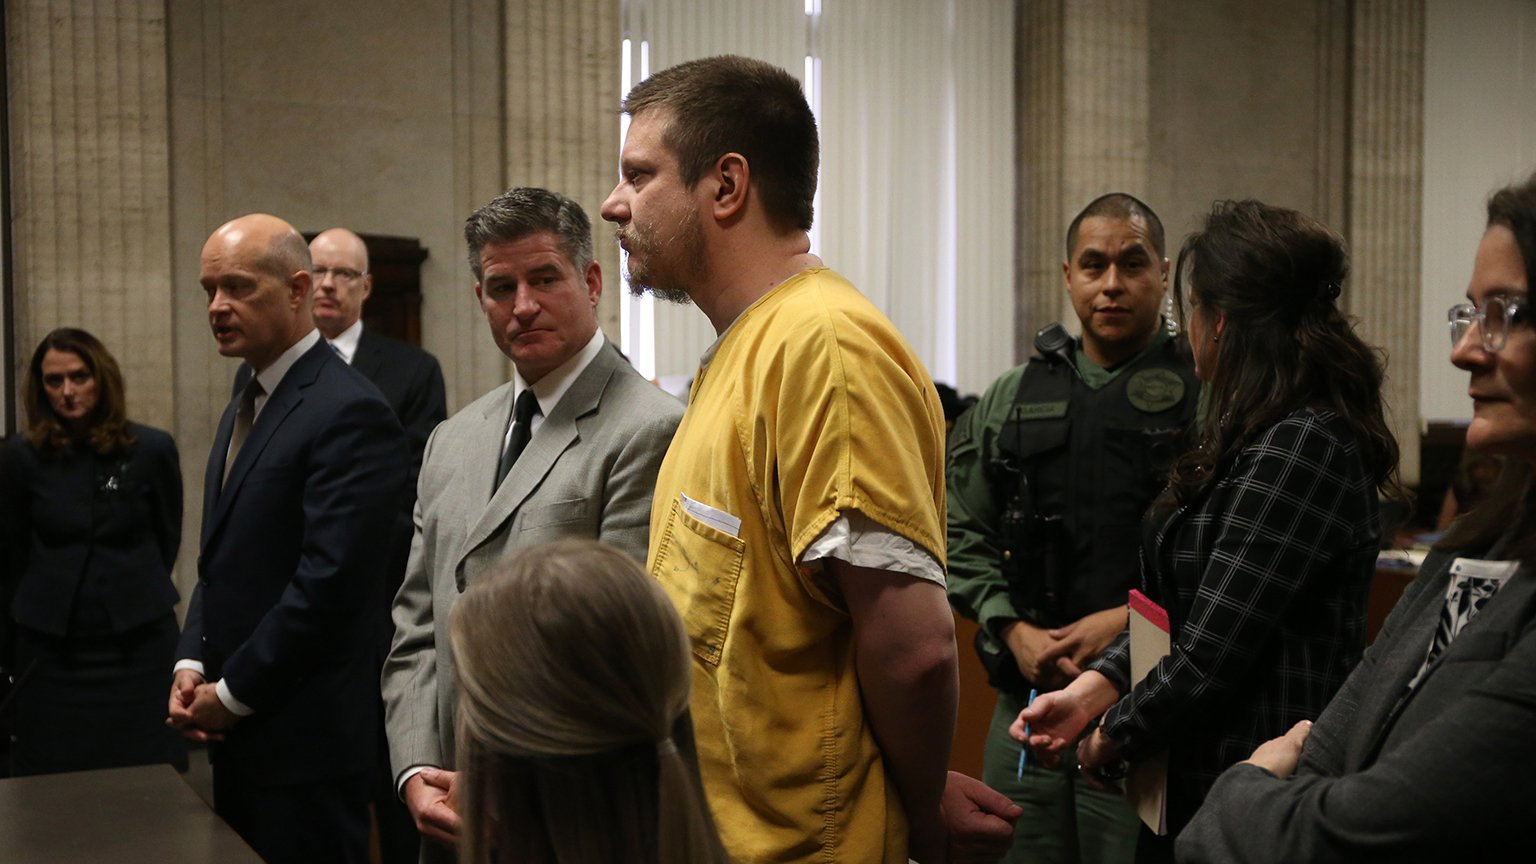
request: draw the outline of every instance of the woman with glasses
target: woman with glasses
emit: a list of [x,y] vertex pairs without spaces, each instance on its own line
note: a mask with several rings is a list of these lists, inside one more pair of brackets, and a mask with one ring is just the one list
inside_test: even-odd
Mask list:
[[1467,446],[1480,453],[1504,456],[1505,469],[1482,505],[1455,523],[1429,556],[1358,666],[1315,725],[1299,724],[1223,774],[1178,845],[1181,861],[1284,862],[1530,860],[1530,820],[1536,804],[1536,570],[1536,333],[1525,305],[1536,278],[1536,180],[1535,176],[1490,198],[1486,231],[1476,254],[1466,302],[1450,309],[1451,361],[1469,373],[1474,416],[1467,430]]
[[33,353],[23,386],[27,427],[0,450],[0,524],[5,552],[0,564],[6,644],[14,650],[12,706],[14,774],[34,774],[167,762],[186,768],[181,737],[163,723],[178,632],[174,609],[178,596],[169,576],[179,548],[183,490],[176,447],[167,432],[130,422],[125,415],[124,385],[117,363],[98,339],[83,330],[63,327],[48,334]]
[[1143,829],[1137,847],[1137,861],[1172,860],[1172,841],[1222,771],[1298,721],[1316,717],[1359,659],[1363,647],[1366,599],[1379,546],[1378,491],[1396,492],[1397,447],[1383,417],[1381,363],[1337,305],[1348,270],[1347,252],[1339,235],[1304,214],[1251,201],[1219,202],[1179,252],[1175,288],[1207,406],[1192,449],[1175,463],[1168,488],[1152,505],[1143,523],[1142,590],[1168,611],[1171,650],[1140,681],[1132,678],[1125,634],[1066,689],[1041,696],[1013,725],[1014,737],[1047,754],[1065,749],[1097,718],[1103,719],[1077,746],[1079,765],[1092,782],[1114,780],[1131,764],[1166,755],[1166,836]]

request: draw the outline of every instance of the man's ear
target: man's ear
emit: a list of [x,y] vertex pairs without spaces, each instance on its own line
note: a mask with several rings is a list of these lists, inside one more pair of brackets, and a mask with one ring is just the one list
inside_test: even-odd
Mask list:
[[361,301],[365,301],[370,297],[373,284],[373,278],[371,273],[363,276],[361,282]]
[[712,214],[715,219],[722,221],[730,219],[744,211],[749,197],[750,169],[745,157],[735,152],[729,152],[718,159],[711,177],[713,181]]
[[595,260],[588,263],[584,273],[584,281],[591,306],[595,309],[600,299],[603,286],[600,266]]
[[308,270],[297,270],[290,278],[290,304],[295,308],[306,308],[312,286],[312,277]]

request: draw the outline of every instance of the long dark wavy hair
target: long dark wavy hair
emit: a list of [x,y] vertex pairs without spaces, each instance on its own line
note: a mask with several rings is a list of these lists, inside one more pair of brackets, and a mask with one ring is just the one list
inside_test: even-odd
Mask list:
[[[1190,314],[1202,316],[1205,332],[1212,333],[1218,312],[1226,316],[1225,336],[1214,343],[1215,359],[1207,381],[1206,412],[1197,429],[1195,445],[1174,464],[1167,495],[1184,504],[1201,494],[1261,432],[1303,406],[1331,411],[1343,420],[1358,441],[1364,467],[1379,490],[1394,499],[1406,497],[1398,480],[1398,446],[1386,422],[1381,392],[1385,369],[1377,351],[1360,339],[1336,302],[1349,270],[1348,252],[1341,237],[1319,221],[1293,210],[1247,200],[1217,202],[1199,230],[1182,244],[1174,277],[1181,322]],[[1197,309],[1185,311],[1185,281]]]
[[[42,454],[58,457],[69,454],[77,443],[103,456],[118,455],[129,451],[135,443],[127,418],[123,379],[118,364],[102,343],[90,333],[79,328],[57,328],[45,336],[32,355],[23,389],[23,401],[27,419],[26,440]],[[43,384],[42,362],[49,349],[78,356],[96,380],[97,404],[86,420],[84,434],[77,436],[65,427],[49,401]]]
[[[1536,473],[1528,462],[1506,458],[1500,477],[1480,504],[1452,524],[1435,548],[1450,551],[1484,551],[1501,537],[1508,536],[1508,542],[1500,553],[1503,557],[1528,561],[1536,558],[1536,481]],[[1527,289],[1536,288],[1536,173],[1522,182],[1503,188],[1493,194],[1487,203],[1487,227],[1502,225],[1514,234],[1524,269]],[[1522,325],[1531,326],[1528,319]]]

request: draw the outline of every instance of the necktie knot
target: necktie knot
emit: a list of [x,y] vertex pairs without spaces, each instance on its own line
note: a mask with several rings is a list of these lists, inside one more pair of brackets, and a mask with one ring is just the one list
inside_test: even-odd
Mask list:
[[539,404],[536,397],[531,388],[527,388],[520,393],[514,405],[514,422],[524,424],[530,424],[534,415],[541,413]]

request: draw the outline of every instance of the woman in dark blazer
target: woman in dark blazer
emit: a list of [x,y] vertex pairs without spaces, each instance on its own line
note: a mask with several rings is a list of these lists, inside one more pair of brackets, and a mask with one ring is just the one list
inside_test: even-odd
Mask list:
[[1141,681],[1132,680],[1125,634],[1066,689],[1041,696],[1014,724],[1015,736],[1048,753],[1072,744],[1095,717],[1103,720],[1078,746],[1078,761],[1089,779],[1113,780],[1126,763],[1167,754],[1167,836],[1143,830],[1136,853],[1139,861],[1172,860],[1172,840],[1194,812],[1221,771],[1300,720],[1317,716],[1359,659],[1364,643],[1365,604],[1379,542],[1378,490],[1396,490],[1397,446],[1382,416],[1382,365],[1336,305],[1349,266],[1342,238],[1317,221],[1291,210],[1245,201],[1219,203],[1182,247],[1176,272],[1176,289],[1199,377],[1207,384],[1195,446],[1173,466],[1169,486],[1148,512],[1143,528],[1142,590],[1168,610],[1172,648]]
[[1194,862],[1497,861],[1531,860],[1530,818],[1536,811],[1536,531],[1536,332],[1525,304],[1536,281],[1536,180],[1535,176],[1490,198],[1487,229],[1476,256],[1466,301],[1449,310],[1453,363],[1469,372],[1474,414],[1465,441],[1470,450],[1505,457],[1502,475],[1479,506],[1451,526],[1391,614],[1376,641],[1315,725],[1301,723],[1223,774],[1178,845],[1180,859]]
[[180,540],[182,490],[177,449],[168,433],[126,420],[122,377],[116,362],[96,338],[82,330],[64,327],[48,334],[34,352],[24,384],[26,431],[8,440],[0,454],[0,523],[5,531],[3,585],[9,600],[5,642],[13,653],[13,770],[18,775],[163,762],[186,766],[181,738],[163,724],[178,629],[173,609],[178,597],[170,576]]

